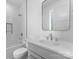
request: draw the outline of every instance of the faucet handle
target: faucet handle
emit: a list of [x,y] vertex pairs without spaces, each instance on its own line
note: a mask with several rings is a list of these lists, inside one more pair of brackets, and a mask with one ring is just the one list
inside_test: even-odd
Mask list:
[[49,34],[50,40],[53,40],[52,33]]
[[55,38],[55,41],[58,41],[58,38]]
[[59,41],[57,37],[53,37],[53,42],[58,42]]
[[49,38],[49,36],[46,36],[47,41]]

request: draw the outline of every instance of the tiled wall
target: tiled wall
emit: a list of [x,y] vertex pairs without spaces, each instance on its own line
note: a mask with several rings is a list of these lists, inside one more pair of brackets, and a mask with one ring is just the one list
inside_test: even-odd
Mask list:
[[[19,7],[16,6],[12,4],[7,1],[6,6],[6,22],[8,23],[12,23],[13,25],[13,33],[7,33],[6,38],[7,38],[6,43],[7,47],[10,47],[12,44],[12,46],[16,44],[21,43],[21,40],[19,40],[22,32],[23,34],[23,39],[26,39],[26,0],[24,0],[24,3]],[[19,16],[20,13],[21,16]]]

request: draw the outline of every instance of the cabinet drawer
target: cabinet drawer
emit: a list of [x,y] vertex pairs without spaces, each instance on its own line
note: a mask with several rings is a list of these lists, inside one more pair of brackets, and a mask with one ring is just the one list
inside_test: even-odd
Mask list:
[[28,57],[28,59],[41,59],[41,57],[30,51],[27,52],[29,52]]

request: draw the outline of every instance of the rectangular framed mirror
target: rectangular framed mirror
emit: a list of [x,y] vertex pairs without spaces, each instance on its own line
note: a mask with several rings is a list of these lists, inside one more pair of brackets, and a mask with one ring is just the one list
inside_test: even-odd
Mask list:
[[68,21],[70,21],[69,17],[70,5],[70,0],[46,0],[42,2],[42,28],[43,30],[52,31],[64,31],[69,30],[70,26],[70,22]]

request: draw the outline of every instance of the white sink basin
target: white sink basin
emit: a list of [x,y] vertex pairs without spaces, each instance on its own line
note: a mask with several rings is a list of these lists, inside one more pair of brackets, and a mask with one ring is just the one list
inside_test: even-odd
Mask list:
[[54,42],[56,41],[53,42],[53,40],[40,40],[40,43],[50,46],[54,47],[52,46],[60,47],[65,49],[69,49],[72,50],[72,44],[71,44],[67,42],[58,41]]
[[58,41],[56,42],[52,40],[40,40],[41,43],[48,45],[54,45],[59,46],[60,44],[60,42]]

